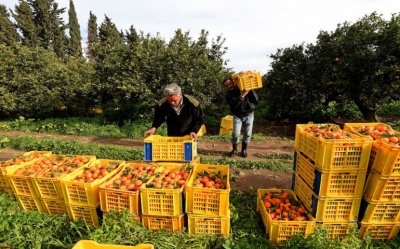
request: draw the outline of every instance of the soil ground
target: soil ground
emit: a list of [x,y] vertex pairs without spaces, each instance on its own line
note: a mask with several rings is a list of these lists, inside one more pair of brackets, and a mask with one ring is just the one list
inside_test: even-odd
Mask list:
[[[271,136],[271,140],[259,141],[251,141],[247,148],[248,158],[243,158],[238,155],[230,159],[239,160],[257,161],[268,160],[259,155],[274,154],[294,154],[294,148],[293,140],[283,139],[283,137],[292,137],[294,134],[294,128],[288,124],[275,127],[261,123],[257,123],[254,127],[254,133],[262,133],[267,136]],[[291,188],[292,178],[293,172],[276,172],[268,170],[243,170],[232,172],[239,176],[237,181],[231,181],[231,189],[245,190],[249,188],[278,188],[287,189]],[[123,147],[128,147],[138,149],[143,149],[143,140],[135,139],[127,139],[105,138],[64,135],[45,133],[33,133],[18,131],[7,132],[5,131],[0,131],[0,135],[5,135],[10,137],[25,136],[33,136],[43,139],[49,139],[53,138],[69,140],[76,140],[86,143],[96,143],[108,145],[115,145]],[[198,141],[198,150],[200,158],[215,158],[217,159],[227,157],[232,148],[230,142],[212,141]],[[22,151],[9,148],[0,150],[0,160],[5,160],[21,154],[26,151]],[[208,134],[218,134],[212,128],[207,130]],[[242,148],[240,143],[237,150]]]

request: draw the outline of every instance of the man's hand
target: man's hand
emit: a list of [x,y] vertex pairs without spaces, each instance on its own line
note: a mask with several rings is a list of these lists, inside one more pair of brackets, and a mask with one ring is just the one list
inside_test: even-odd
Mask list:
[[148,130],[143,133],[143,137],[145,137],[147,134],[152,135],[155,133],[156,129],[157,128],[153,127],[152,128]]
[[196,142],[197,140],[197,134],[193,132],[191,132],[190,135],[190,137],[194,139]]

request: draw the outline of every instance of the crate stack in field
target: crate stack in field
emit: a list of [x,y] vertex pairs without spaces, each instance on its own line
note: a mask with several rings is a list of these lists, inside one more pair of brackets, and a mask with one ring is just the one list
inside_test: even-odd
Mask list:
[[223,135],[228,134],[228,135],[232,134],[233,128],[233,116],[229,115],[226,116],[221,119],[221,121],[219,135]]
[[58,162],[63,159],[58,157],[50,152],[44,151],[32,151],[24,154],[23,156],[30,156],[34,158],[34,159],[6,168],[6,172],[5,176],[12,189],[15,196],[21,208],[24,210],[44,212],[44,208],[42,202],[35,186],[33,182],[32,178],[39,170],[42,171],[47,167],[51,165],[51,163]]
[[6,193],[10,195],[14,195],[13,189],[11,184],[7,176],[7,173],[14,172],[17,168],[22,167],[27,164],[38,160],[43,154],[51,154],[51,152],[45,152],[34,151],[30,152],[27,152],[22,155],[17,156],[11,159],[3,161],[0,161],[0,194]]
[[359,236],[361,239],[369,232],[373,240],[388,240],[394,238],[398,234],[400,226],[400,142],[400,133],[393,130],[390,126],[383,123],[346,123],[343,129],[365,137],[372,140],[372,146],[368,169],[369,173],[364,188],[360,210],[358,217],[360,227]]
[[339,126],[332,124],[298,124],[296,127],[295,144],[295,153],[294,170],[292,188],[299,199],[316,220],[316,226],[328,227],[330,238],[341,237],[345,234],[349,233],[350,226],[357,225],[358,212],[361,204],[362,192],[364,187],[371,148],[371,141],[363,137],[341,130]]
[[198,164],[194,166],[192,174],[186,184],[185,190],[186,198],[186,210],[188,221],[188,233],[198,235],[211,234],[229,236],[230,230],[230,221],[229,198],[230,191],[229,174],[230,176],[229,166],[223,165]]
[[158,167],[153,176],[140,189],[141,218],[143,225],[149,229],[154,230],[165,229],[171,231],[178,231],[183,229],[185,225],[185,184],[190,176],[194,166],[199,163],[200,159],[197,154],[196,142],[190,136],[176,137],[165,137],[157,135],[152,135],[144,140],[144,162],[156,164]]
[[100,221],[102,217],[102,213],[100,209],[100,185],[118,173],[122,169],[126,162],[122,160],[96,159],[91,161],[84,167],[80,167],[60,179],[62,194],[64,198],[65,206],[69,218],[73,221],[80,219],[88,225],[100,226]]

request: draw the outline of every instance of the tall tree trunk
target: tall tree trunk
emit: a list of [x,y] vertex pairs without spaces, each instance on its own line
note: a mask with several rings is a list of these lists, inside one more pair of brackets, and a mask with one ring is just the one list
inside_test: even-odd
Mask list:
[[377,110],[365,107],[361,101],[354,101],[357,106],[361,112],[365,120],[369,122],[377,122],[377,119],[376,114]]

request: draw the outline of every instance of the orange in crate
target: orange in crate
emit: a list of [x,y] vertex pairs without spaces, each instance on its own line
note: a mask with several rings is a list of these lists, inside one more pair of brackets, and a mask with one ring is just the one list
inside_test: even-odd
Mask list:
[[101,210],[107,212],[111,211],[113,209],[118,212],[119,212],[126,208],[131,214],[139,215],[140,211],[139,191],[142,184],[147,183],[153,175],[155,170],[157,169],[157,165],[145,164],[131,162],[127,162],[118,174],[106,182],[102,183],[100,186],[100,198]]
[[[153,177],[145,184],[140,188],[141,206],[142,214],[147,215],[170,216],[178,216],[185,213],[184,205],[185,203],[184,186],[189,176],[190,176],[193,164],[177,163],[156,163],[159,167],[156,172],[154,177]],[[178,175],[182,176],[179,180],[175,180]],[[171,177],[171,173],[175,174],[175,178]]]
[[81,167],[85,167],[96,160],[96,156],[67,156],[66,160],[58,166],[57,170],[47,170],[39,175],[39,173],[32,177],[32,182],[36,189],[38,194],[41,198],[54,199],[64,199],[61,187],[60,181],[63,177]]
[[[287,239],[291,236],[303,233],[306,237],[314,232],[315,220],[310,214],[306,213],[307,220],[277,220],[273,219],[265,206],[263,199],[266,194],[270,193],[275,194],[288,193],[289,198],[292,204],[296,204],[298,201],[296,196],[294,192],[288,189],[257,189],[257,210],[261,215],[266,231],[272,243],[276,245],[283,245]],[[301,204],[297,206],[302,207]]]
[[65,161],[66,155],[57,155],[51,154],[51,155],[43,157],[36,161],[28,163],[22,167],[18,166],[12,170],[8,171],[6,175],[13,190],[15,194],[21,195],[34,196],[38,196],[37,190],[34,185],[32,177],[51,168],[57,167],[57,166]]
[[[229,201],[230,185],[229,181],[230,171],[229,166],[225,165],[199,164],[195,166],[192,174],[185,186],[186,198],[186,213],[196,214],[218,216],[227,216],[229,211]],[[215,182],[214,186],[207,187],[199,185],[201,178],[207,177],[208,182]],[[217,183],[219,186],[215,187]],[[215,180],[212,180],[214,176]]]
[[[313,161],[317,169],[321,170],[366,170],[368,165],[372,142],[364,137],[348,132],[343,132],[338,125],[331,124],[296,124],[295,147],[296,150],[303,153]],[[338,131],[337,138],[322,138],[328,134],[336,134]],[[325,133],[320,134],[320,132],[324,131]]]
[[7,173],[14,170],[16,168],[22,167],[28,164],[36,161],[40,159],[41,157],[50,155],[52,153],[48,151],[29,151],[31,152],[27,152],[21,156],[15,157],[15,158],[4,161],[0,161],[0,187],[7,188],[11,188],[11,185],[8,180],[6,176]]
[[[126,161],[101,159],[97,159],[95,162],[90,163],[88,167],[82,167],[67,175],[60,180],[64,198],[67,203],[75,205],[88,206],[95,206],[100,205],[99,188],[100,184],[106,181],[112,177],[120,171],[125,163]],[[93,177],[89,178],[88,175],[93,176],[93,174],[96,170],[100,170],[102,172],[100,178],[94,179]]]

